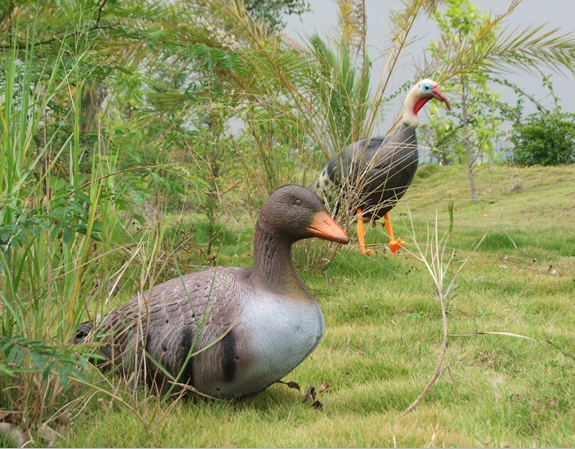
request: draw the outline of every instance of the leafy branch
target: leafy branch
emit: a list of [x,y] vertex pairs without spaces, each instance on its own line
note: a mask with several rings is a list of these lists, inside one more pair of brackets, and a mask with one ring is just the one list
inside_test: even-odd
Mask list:
[[[13,377],[19,373],[35,372],[42,373],[42,380],[46,383],[51,373],[56,372],[61,385],[64,389],[68,388],[70,375],[84,383],[88,382],[82,371],[87,371],[89,359],[98,359],[102,357],[96,354],[77,354],[71,350],[69,345],[55,346],[46,345],[40,340],[27,338],[21,335],[11,337],[4,335],[0,335],[0,353],[5,359],[5,363],[0,363],[0,371]],[[32,361],[33,365],[28,364],[28,360]]]

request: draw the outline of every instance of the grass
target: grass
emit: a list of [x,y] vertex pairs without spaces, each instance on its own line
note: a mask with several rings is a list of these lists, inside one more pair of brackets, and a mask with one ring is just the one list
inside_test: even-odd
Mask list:
[[[446,372],[415,411],[400,419],[399,414],[418,396],[433,373],[442,339],[441,311],[432,280],[423,265],[404,251],[394,259],[383,249],[386,238],[381,230],[368,231],[368,241],[378,254],[366,259],[353,246],[338,253],[325,273],[302,272],[302,276],[321,306],[326,320],[326,336],[316,351],[284,380],[294,380],[304,389],[329,382],[332,386],[318,395],[324,410],[317,410],[302,402],[303,393],[277,384],[253,398],[232,402],[213,402],[190,398],[167,404],[147,403],[151,411],[159,413],[147,430],[136,416],[115,403],[109,409],[107,396],[96,394],[57,444],[64,447],[269,446],[574,446],[575,398],[575,338],[572,330],[575,319],[575,166],[547,168],[525,168],[499,167],[481,172],[477,180],[480,202],[471,203],[464,172],[456,167],[440,168],[413,185],[393,214],[397,235],[409,241],[409,210],[416,235],[423,243],[437,210],[442,230],[449,226],[447,202],[454,201],[454,229],[448,246],[457,249],[455,260],[464,260],[486,231],[489,235],[458,277],[459,287],[450,301],[449,333],[458,334],[487,331],[516,333],[537,341],[498,335],[450,338],[444,366],[449,366],[455,386]],[[246,232],[237,244],[239,233],[230,227],[222,230],[220,263],[250,266],[251,245],[246,245]],[[132,295],[127,286],[115,301],[120,304]],[[206,228],[194,224],[201,242]],[[507,189],[519,179],[523,188]],[[236,247],[242,248],[238,258],[232,254]],[[133,393],[145,397],[142,386]]]

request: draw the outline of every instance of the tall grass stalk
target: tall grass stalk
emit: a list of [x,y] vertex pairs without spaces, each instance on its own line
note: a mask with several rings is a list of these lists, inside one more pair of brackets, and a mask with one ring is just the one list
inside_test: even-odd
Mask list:
[[[64,46],[51,58],[40,64],[35,56],[34,32],[31,28],[27,47],[20,51],[15,46],[5,53],[5,78],[0,86],[0,120],[2,133],[0,159],[0,351],[0,382],[3,393],[0,397],[0,409],[9,412],[30,435],[42,425],[76,404],[85,392],[82,386],[88,384],[86,376],[90,354],[83,346],[75,346],[76,330],[84,314],[96,315],[104,309],[109,271],[117,251],[125,251],[126,245],[117,245],[126,218],[114,200],[120,193],[114,174],[119,169],[101,145],[90,151],[91,167],[88,173],[80,172],[81,142],[81,95],[82,75],[83,54],[78,54]],[[59,116],[51,105],[56,101],[65,108]]]

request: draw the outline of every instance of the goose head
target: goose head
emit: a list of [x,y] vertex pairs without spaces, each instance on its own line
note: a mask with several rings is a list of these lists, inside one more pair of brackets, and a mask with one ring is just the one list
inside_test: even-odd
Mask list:
[[261,210],[258,220],[258,225],[269,233],[280,238],[285,238],[291,243],[307,238],[315,237],[343,244],[349,243],[349,238],[345,231],[333,220],[315,193],[304,187],[296,185],[285,185],[274,192],[267,200]]
[[403,124],[416,129],[418,125],[418,119],[417,115],[419,111],[425,103],[434,98],[445,103],[447,108],[450,110],[450,105],[448,100],[439,89],[434,81],[429,79],[425,79],[418,82],[409,92],[404,103],[403,120]]

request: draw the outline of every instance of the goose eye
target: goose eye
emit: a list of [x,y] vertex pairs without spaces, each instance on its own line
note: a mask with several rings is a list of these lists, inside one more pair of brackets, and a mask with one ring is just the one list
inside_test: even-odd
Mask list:
[[299,205],[298,206],[302,205],[302,201],[298,199],[296,200],[295,201],[295,205]]

